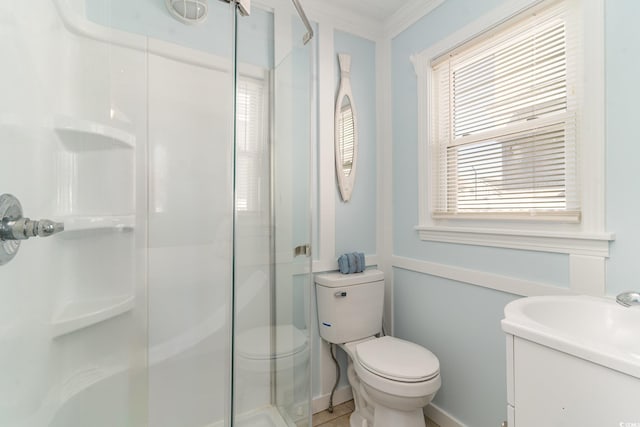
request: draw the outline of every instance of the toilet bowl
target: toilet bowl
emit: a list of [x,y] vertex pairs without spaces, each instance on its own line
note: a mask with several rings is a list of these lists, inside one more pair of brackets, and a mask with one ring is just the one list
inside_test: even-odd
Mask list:
[[367,419],[369,425],[384,426],[425,427],[422,408],[430,402],[441,385],[438,359],[428,350],[411,342],[388,336],[378,338],[372,338],[345,344],[341,346],[348,355],[357,379],[354,394],[358,393],[361,406],[368,408],[355,418],[353,425],[361,427],[361,419]]
[[381,328],[384,287],[384,275],[378,270],[367,270],[363,273],[344,275],[337,273],[329,273],[316,276],[316,292],[320,333],[323,339],[338,345],[347,353],[349,360],[347,375],[354,395],[355,409],[350,418],[350,427],[425,427],[425,423],[422,408],[430,403],[441,385],[440,368],[438,358],[427,349],[415,343],[389,336],[378,337]]
[[[252,328],[239,333],[236,343],[237,352],[236,363],[237,372],[236,405],[238,413],[243,413],[271,402],[271,375],[275,375],[278,380],[278,387],[276,391],[275,402],[285,408],[291,414],[298,415],[302,411],[306,412],[307,384],[307,377],[301,373],[306,373],[310,358],[308,340],[306,334],[292,325],[286,324],[273,327],[264,326]],[[275,341],[271,341],[271,336],[275,336]]]

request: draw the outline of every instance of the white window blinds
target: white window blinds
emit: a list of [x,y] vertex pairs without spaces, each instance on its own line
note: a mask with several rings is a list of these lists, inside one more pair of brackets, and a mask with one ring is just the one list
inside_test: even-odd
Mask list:
[[576,156],[577,78],[576,67],[578,48],[576,40],[572,35],[575,26],[562,6],[556,6],[518,23],[499,28],[479,41],[472,40],[449,54],[436,60],[432,65],[435,110],[432,141],[436,155],[437,185],[433,213],[435,217],[467,216],[483,218],[535,216],[578,220],[580,207],[576,178]]
[[257,79],[243,76],[239,76],[237,81],[236,98],[236,206],[238,211],[256,212],[261,210],[262,196],[267,190],[269,172],[268,168],[267,121],[267,90],[265,80]]

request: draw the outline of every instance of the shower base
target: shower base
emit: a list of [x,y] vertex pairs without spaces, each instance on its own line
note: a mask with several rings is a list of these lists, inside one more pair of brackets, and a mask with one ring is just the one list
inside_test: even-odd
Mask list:
[[[295,424],[287,423],[277,409],[272,406],[265,406],[238,416],[234,427],[288,427],[295,426]],[[225,427],[224,419],[220,421],[206,426],[207,427]]]

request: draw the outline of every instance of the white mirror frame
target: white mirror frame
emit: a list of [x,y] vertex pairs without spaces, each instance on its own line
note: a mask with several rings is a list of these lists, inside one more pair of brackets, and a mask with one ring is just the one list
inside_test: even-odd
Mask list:
[[[350,80],[351,58],[350,54],[338,54],[340,70],[340,84],[338,94],[336,99],[334,129],[335,162],[336,166],[336,174],[342,199],[345,203],[349,201],[354,187],[358,154],[358,131],[356,110]],[[339,123],[341,112],[342,99],[347,95],[350,101],[353,119],[354,137],[353,160],[350,174],[347,177],[343,172],[343,161],[341,153],[339,129]]]

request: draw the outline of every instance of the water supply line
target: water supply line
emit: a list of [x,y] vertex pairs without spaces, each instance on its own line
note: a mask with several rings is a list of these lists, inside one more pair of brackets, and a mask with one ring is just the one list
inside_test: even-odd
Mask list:
[[334,394],[339,382],[340,378],[340,366],[336,358],[335,353],[335,344],[331,343],[330,346],[330,350],[331,356],[335,364],[336,368],[336,378],[335,383],[330,394],[328,412],[333,414],[334,409],[333,402],[333,398]]

